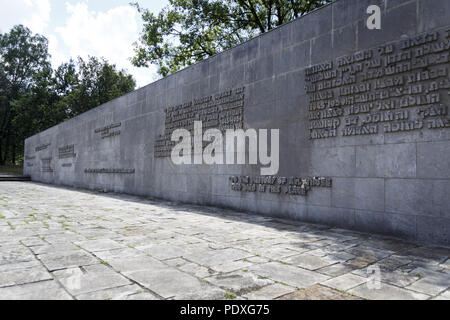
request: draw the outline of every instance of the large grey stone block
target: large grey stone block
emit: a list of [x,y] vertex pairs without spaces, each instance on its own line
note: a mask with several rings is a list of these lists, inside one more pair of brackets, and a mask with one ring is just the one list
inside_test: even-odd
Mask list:
[[450,5],[449,1],[443,0],[418,0],[418,31],[423,32],[437,28],[448,26],[448,22],[450,19]]
[[361,177],[367,177],[390,178],[396,177],[403,178],[416,178],[416,156],[417,152],[416,148],[416,144],[408,143],[402,144],[392,144],[368,146],[356,146],[356,176]]
[[447,141],[440,142],[435,142],[417,143],[417,174],[418,178],[425,178],[423,179],[431,178],[440,179],[444,178],[446,179],[450,178],[450,143]]
[[417,4],[414,2],[395,8],[382,12],[381,19],[381,29],[377,30],[369,30],[366,26],[366,20],[370,15],[365,15],[366,19],[360,21],[358,25],[358,49],[360,50],[365,49],[391,41],[396,40],[403,36],[407,37],[416,34],[417,24]]
[[341,208],[352,208],[364,210],[379,211],[384,211],[385,207],[384,203],[385,191],[385,183],[384,179],[370,178],[365,179],[355,178],[336,178],[334,182],[343,187],[332,191],[332,205]]
[[424,214],[431,215],[435,214],[433,208],[433,184],[431,180],[400,179],[386,179],[386,211],[394,213],[401,213],[414,215],[417,214]]

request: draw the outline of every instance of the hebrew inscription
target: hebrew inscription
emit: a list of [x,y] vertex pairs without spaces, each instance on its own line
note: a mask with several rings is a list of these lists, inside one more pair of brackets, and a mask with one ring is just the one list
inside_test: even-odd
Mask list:
[[450,122],[448,106],[450,83],[449,73],[450,51],[450,38],[447,32],[434,32],[423,34],[372,49],[363,51],[331,61],[312,66],[305,71],[306,89],[309,99],[309,123],[310,139],[321,139],[341,136],[345,137],[367,135],[386,134],[416,130],[450,128]]
[[193,133],[194,125],[194,121],[202,121],[204,130],[215,128],[223,131],[230,129],[243,129],[244,92],[246,88],[242,87],[241,88],[231,89],[217,94],[195,99],[191,101],[165,109],[165,129],[164,134],[157,139],[154,150],[155,157],[170,157],[171,151],[175,144],[171,139],[172,134],[174,130],[183,128]]
[[319,187],[332,188],[332,179],[327,177],[292,177],[270,176],[259,176],[255,177],[245,176],[233,176],[229,178],[231,185],[231,190],[238,192],[247,192],[270,193],[282,195],[293,195],[306,196],[307,194],[312,188]]

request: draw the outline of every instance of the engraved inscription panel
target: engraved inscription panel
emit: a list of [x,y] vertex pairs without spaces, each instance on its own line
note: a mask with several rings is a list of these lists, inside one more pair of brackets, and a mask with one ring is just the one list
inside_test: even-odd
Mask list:
[[95,129],[95,133],[100,134],[101,138],[103,139],[117,136],[121,134],[121,131],[116,129],[117,128],[121,127],[122,124],[120,122],[118,123],[114,123],[104,127]]
[[255,177],[247,176],[233,176],[229,178],[231,185],[231,190],[238,192],[248,192],[269,193],[283,195],[295,195],[306,196],[308,192],[313,188],[319,187],[332,188],[332,179],[328,177],[292,177],[270,176],[259,176]]
[[240,88],[232,89],[216,94],[196,99],[195,100],[167,108],[165,111],[165,129],[164,134],[157,139],[154,150],[155,157],[159,158],[164,157],[170,157],[171,151],[176,142],[170,141],[174,130],[183,128],[193,133],[194,121],[202,121],[204,129],[216,128],[222,131],[229,129],[243,129],[244,95],[245,87]]
[[309,99],[309,125],[310,139],[318,139],[367,135],[386,134],[416,130],[450,128],[450,121],[448,109],[450,82],[449,72],[450,52],[450,39],[447,33],[438,31],[423,34],[372,49],[366,50],[313,66],[305,71],[306,89]]
[[133,174],[135,173],[135,169],[133,168],[104,168],[96,169],[88,168],[83,171],[87,174]]
[[76,155],[74,152],[74,145],[69,145],[58,149],[59,157],[59,159],[69,158],[73,158],[77,156]]
[[54,171],[51,165],[52,158],[42,158],[41,161],[42,164],[41,169],[42,172],[50,173]]
[[36,153],[37,152],[47,149],[51,144],[52,143],[49,143],[40,145],[39,146],[35,148]]

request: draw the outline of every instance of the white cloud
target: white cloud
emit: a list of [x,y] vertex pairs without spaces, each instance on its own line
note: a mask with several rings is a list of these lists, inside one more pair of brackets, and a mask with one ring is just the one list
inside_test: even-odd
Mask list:
[[[105,57],[110,63],[116,64],[118,68],[123,68],[128,70],[137,80],[138,86],[142,86],[147,84],[154,80],[155,74],[155,68],[151,69],[134,68],[131,64],[129,60],[133,55],[133,43],[138,39],[141,28],[138,22],[139,16],[135,9],[130,6],[119,6],[103,12],[90,11],[87,2],[81,2],[74,4],[66,3],[66,8],[68,15],[64,26],[58,27],[54,30],[60,41],[58,42],[55,37],[49,37],[51,44],[50,51],[55,62],[60,63],[62,58],[67,55],[75,58],[79,56],[86,58],[89,56]],[[62,54],[61,42],[65,45],[67,54]]]
[[33,33],[43,33],[49,22],[51,7],[49,0],[0,0],[0,32],[8,32],[14,25],[21,24],[25,25],[33,31]]

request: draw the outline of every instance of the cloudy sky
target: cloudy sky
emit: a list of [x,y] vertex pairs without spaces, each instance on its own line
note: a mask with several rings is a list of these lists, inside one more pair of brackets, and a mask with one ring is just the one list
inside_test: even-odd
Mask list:
[[[157,79],[156,67],[150,68],[133,68],[129,60],[133,53],[133,43],[137,40],[142,29],[141,19],[135,8],[129,5],[130,0],[0,0],[0,32],[4,33],[10,30],[15,24],[23,24],[30,28],[33,32],[45,35],[49,40],[49,48],[54,68],[71,58],[92,56],[105,57],[110,63],[114,63],[120,68],[127,69],[135,78],[139,88]],[[167,4],[169,0],[137,0],[140,5],[156,13]]]

